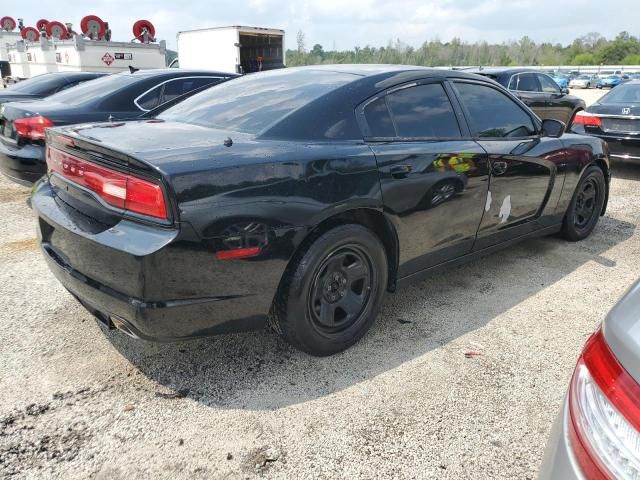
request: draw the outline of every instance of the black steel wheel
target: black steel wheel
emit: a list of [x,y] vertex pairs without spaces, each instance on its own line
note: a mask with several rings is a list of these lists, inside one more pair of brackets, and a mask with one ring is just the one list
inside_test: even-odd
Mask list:
[[575,190],[570,204],[565,216],[562,231],[562,235],[567,239],[571,241],[577,241],[582,240],[588,237],[596,226],[604,206],[606,195],[606,184],[604,175],[601,169],[596,166],[591,166],[586,169]]
[[347,245],[331,253],[317,268],[309,294],[308,303],[309,314],[314,326],[322,332],[332,333],[349,328],[359,319],[370,298],[372,277],[372,261],[370,256],[357,245]]
[[597,206],[597,202],[599,195],[599,191],[598,183],[595,177],[590,177],[580,185],[577,195],[575,204],[573,221],[576,228],[581,229],[585,228],[592,219],[594,215]]
[[375,234],[364,226],[351,224],[338,226],[308,241],[308,245],[291,261],[282,281],[271,312],[271,322],[275,330],[294,346],[312,355],[325,356],[340,352],[357,342],[368,330],[377,316],[387,284],[388,270],[386,254],[383,245]]

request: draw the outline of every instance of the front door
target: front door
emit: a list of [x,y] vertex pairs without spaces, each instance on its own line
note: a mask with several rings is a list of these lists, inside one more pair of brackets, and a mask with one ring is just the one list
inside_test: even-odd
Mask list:
[[479,250],[519,236],[540,228],[538,220],[549,200],[557,174],[556,163],[552,160],[563,153],[564,147],[559,139],[541,137],[535,122],[531,115],[514,100],[497,88],[484,84],[456,81],[455,88],[470,125],[472,135],[489,156],[490,168],[490,183],[484,215],[478,231],[478,238],[474,249]]
[[488,165],[486,152],[475,142],[469,139],[464,122],[460,121],[461,113],[455,111],[449,97],[452,92],[443,83],[423,81],[393,88],[366,103],[360,110],[361,118],[365,122],[366,138],[377,159],[385,213],[394,221],[400,245],[399,278],[403,277],[454,258],[471,252],[486,203],[488,184]]

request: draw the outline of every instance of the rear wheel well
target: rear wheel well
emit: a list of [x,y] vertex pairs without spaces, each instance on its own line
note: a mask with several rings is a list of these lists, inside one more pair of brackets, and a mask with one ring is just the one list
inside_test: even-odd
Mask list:
[[[383,244],[387,258],[388,268],[388,280],[387,291],[395,291],[398,262],[398,242],[395,230],[381,211],[368,208],[360,208],[347,211],[328,218],[321,222],[310,232],[306,236],[300,244],[290,262],[290,267],[303,254],[311,243],[317,238],[326,232],[339,225],[352,224],[356,224],[361,225],[371,230]],[[289,266],[284,274],[288,274]]]

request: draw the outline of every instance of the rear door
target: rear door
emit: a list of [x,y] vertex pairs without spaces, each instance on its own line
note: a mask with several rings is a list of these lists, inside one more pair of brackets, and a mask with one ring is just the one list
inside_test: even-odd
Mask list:
[[470,252],[485,206],[488,181],[487,156],[477,143],[471,140],[457,103],[451,101],[452,93],[449,85],[439,81],[425,80],[394,87],[365,102],[358,111],[366,140],[376,156],[385,211],[394,223],[398,233],[400,261],[399,276],[403,277]]
[[463,80],[457,80],[454,85],[473,137],[489,156],[490,170],[490,183],[485,215],[482,220],[474,249],[478,250],[530,232],[542,227],[538,220],[549,200],[558,171],[557,164],[562,162],[564,147],[559,139],[540,137],[538,121],[525,108],[498,87],[483,83]]

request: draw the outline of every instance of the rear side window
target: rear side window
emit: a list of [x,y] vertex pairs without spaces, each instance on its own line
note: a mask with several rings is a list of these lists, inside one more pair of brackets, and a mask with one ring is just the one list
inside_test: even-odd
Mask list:
[[472,135],[476,137],[500,138],[511,137],[515,138],[536,135],[536,129],[532,119],[526,111],[521,108],[518,104],[502,92],[488,86],[466,83],[456,83],[456,87],[459,93],[461,101],[466,109],[469,119]]
[[178,79],[168,82],[164,85],[164,89],[162,99],[162,103],[175,99],[175,98],[205,85],[215,83],[220,80],[216,78],[211,78],[203,77],[201,78],[186,78]]
[[540,92],[541,89],[535,74],[531,73],[526,73],[517,75],[513,78],[510,84],[510,88],[518,91],[529,92]]
[[396,133],[384,97],[375,100],[366,105],[364,109],[364,114],[370,131],[370,135],[374,137],[395,137]]
[[453,108],[445,91],[441,84],[430,84],[407,87],[390,93],[385,97],[378,99],[368,104],[363,111],[372,136],[377,137],[432,138],[461,138],[461,132]]
[[387,95],[387,104],[391,113],[399,137],[432,137],[439,138],[460,137],[461,133],[453,109],[442,84],[429,84],[406,88]]
[[150,110],[160,105],[161,94],[162,90],[162,86],[158,86],[148,92],[138,99],[136,102],[139,107],[145,110]]

